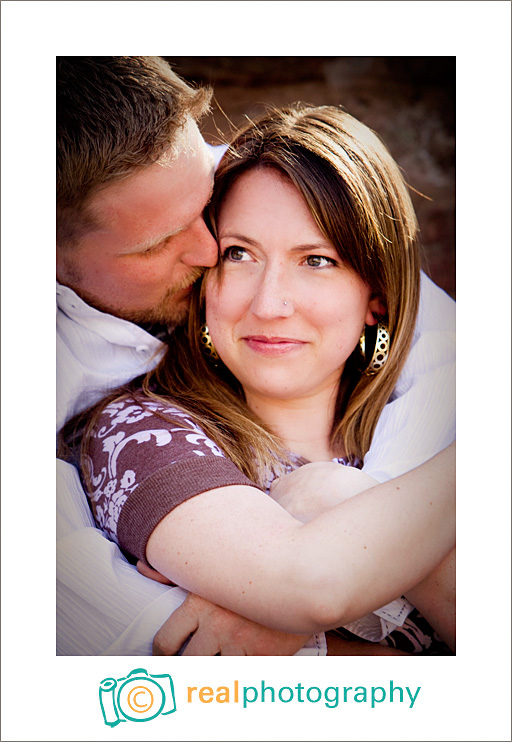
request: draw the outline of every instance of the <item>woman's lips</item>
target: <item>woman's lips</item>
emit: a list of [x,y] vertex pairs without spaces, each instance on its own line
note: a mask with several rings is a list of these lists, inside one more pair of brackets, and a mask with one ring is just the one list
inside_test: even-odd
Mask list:
[[306,344],[304,341],[293,338],[273,336],[271,337],[257,335],[255,336],[247,336],[242,339],[250,349],[261,354],[275,356],[285,354],[296,350],[302,347]]

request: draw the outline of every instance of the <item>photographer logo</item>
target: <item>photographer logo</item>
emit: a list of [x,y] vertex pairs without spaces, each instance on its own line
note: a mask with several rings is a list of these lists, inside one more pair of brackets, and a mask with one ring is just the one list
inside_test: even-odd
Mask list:
[[112,727],[123,721],[132,721],[139,722],[152,720],[158,716],[173,713],[176,709],[173,684],[170,675],[149,675],[145,669],[134,669],[125,677],[116,679],[112,678],[106,678],[100,683],[99,694],[100,703],[105,723]]

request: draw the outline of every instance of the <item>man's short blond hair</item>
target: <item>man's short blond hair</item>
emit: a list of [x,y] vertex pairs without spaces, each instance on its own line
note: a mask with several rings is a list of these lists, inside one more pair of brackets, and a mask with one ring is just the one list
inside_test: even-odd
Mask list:
[[169,150],[188,120],[198,120],[209,108],[212,92],[208,87],[193,87],[180,78],[161,57],[57,57],[57,245],[63,247],[73,245],[83,233],[94,226],[94,216],[87,207],[90,198],[102,187],[156,161]]

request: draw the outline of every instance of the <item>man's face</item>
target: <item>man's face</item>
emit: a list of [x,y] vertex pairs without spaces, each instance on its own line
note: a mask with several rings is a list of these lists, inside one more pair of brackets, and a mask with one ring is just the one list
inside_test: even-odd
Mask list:
[[88,303],[103,311],[137,323],[154,322],[173,325],[183,321],[188,309],[190,286],[199,274],[198,266],[214,266],[217,260],[217,244],[202,219],[202,212],[211,195],[213,183],[214,161],[194,122],[190,121],[183,133],[177,156],[165,155],[157,162],[120,181],[108,185],[93,195],[89,205],[97,226],[83,236],[76,245],[57,249],[57,277],[60,282],[71,287]]

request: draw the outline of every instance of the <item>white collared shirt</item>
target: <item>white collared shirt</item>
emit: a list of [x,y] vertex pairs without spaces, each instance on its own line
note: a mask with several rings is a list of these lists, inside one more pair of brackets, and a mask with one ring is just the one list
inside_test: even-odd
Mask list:
[[455,391],[455,302],[422,272],[421,281],[420,306],[412,344],[406,363],[391,397],[379,419],[371,446],[365,457],[363,470],[378,481],[383,482],[407,472],[426,461],[453,442],[456,436]]
[[97,310],[86,303],[70,288],[57,283],[57,429],[61,428],[66,420],[100,399],[109,391],[140,375],[156,365],[164,350],[164,344],[137,325]]

